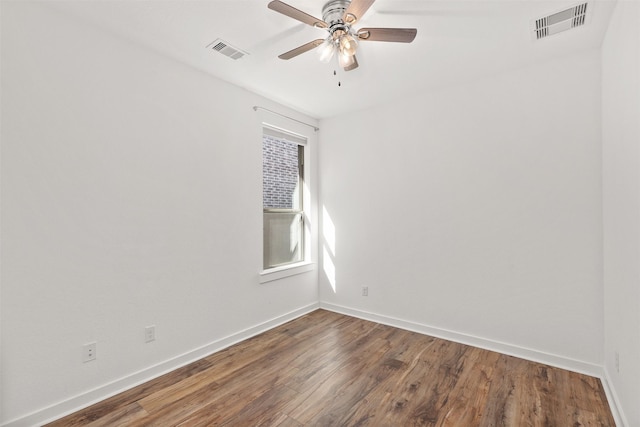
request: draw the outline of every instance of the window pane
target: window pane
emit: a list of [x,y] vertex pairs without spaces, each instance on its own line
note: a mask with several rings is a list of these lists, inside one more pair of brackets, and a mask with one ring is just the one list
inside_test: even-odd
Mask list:
[[303,261],[303,226],[302,213],[280,212],[264,212],[263,216],[264,238],[264,267],[265,269],[287,264]]
[[263,135],[263,207],[266,209],[301,209],[299,174],[299,167],[300,161],[298,144],[268,135]]
[[265,128],[263,136],[263,267],[266,269],[303,261],[305,256],[304,248],[305,218],[303,208],[302,196],[304,161],[304,148],[298,141],[297,137],[290,138],[285,134]]

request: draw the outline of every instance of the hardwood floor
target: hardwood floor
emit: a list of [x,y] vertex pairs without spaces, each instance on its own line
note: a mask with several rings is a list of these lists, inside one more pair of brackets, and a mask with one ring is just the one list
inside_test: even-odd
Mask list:
[[595,378],[508,356],[322,310],[318,310],[50,424],[54,426],[366,426],[615,426],[601,383]]

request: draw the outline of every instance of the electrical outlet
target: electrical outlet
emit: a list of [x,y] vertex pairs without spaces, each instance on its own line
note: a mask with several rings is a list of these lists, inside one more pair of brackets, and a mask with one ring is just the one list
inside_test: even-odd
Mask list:
[[145,342],[148,343],[155,341],[155,325],[152,325],[145,328]]
[[368,287],[364,286],[363,288],[362,286],[362,296],[368,296]]
[[616,350],[614,357],[615,357],[615,364],[616,372],[619,373],[620,371],[620,365],[619,354]]
[[97,342],[91,342],[93,343],[88,343],[83,346],[83,363],[84,363],[95,360],[97,356],[96,353],[97,348],[96,347]]

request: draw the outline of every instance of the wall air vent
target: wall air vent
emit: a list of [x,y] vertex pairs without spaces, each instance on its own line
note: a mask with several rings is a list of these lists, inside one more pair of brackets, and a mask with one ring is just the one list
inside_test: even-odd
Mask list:
[[532,36],[535,41],[567,30],[581,26],[587,23],[589,10],[588,3],[583,3],[562,11],[537,19],[532,22]]
[[218,39],[207,45],[207,48],[211,49],[231,58],[235,60],[239,59],[248,54],[248,53],[229,45],[228,43],[220,39]]

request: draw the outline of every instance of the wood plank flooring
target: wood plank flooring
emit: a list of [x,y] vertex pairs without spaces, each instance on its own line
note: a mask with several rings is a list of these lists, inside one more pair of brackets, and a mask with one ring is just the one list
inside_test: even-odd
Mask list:
[[272,426],[289,427],[312,426],[559,426],[615,426],[601,383],[595,378],[508,356],[322,310],[318,310],[52,423],[47,426]]

